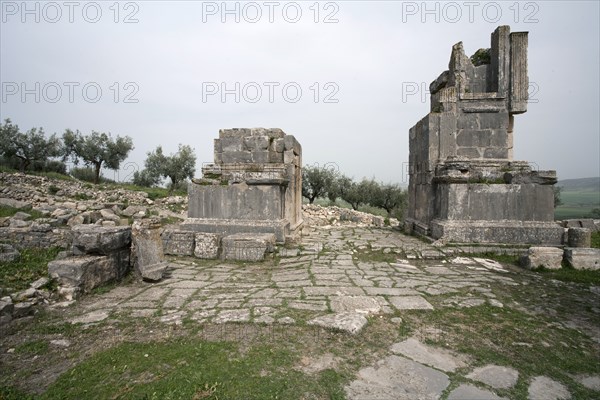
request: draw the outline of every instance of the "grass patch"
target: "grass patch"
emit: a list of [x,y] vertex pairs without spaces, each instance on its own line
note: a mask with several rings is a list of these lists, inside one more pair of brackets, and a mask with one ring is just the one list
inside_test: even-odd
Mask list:
[[463,254],[463,256],[470,257],[489,259],[496,261],[503,264],[508,264],[512,265],[519,266],[520,264],[519,256],[515,255],[486,252],[486,253]]
[[561,281],[600,286],[600,271],[582,270],[578,270],[571,267],[563,265],[563,268],[556,270],[550,270],[543,268],[541,268],[535,271],[539,272],[550,279],[560,280]]
[[353,258],[360,262],[385,262],[392,263],[397,261],[397,255],[391,252],[385,254],[383,249],[377,250],[373,250],[369,249],[358,249],[356,253],[354,253]]
[[70,197],[76,200],[83,201],[93,199],[93,196],[91,196],[85,193],[82,192],[76,193]]
[[183,190],[175,190],[170,193],[168,189],[164,188],[156,188],[142,187],[131,184],[108,184],[104,185],[106,190],[123,189],[129,190],[131,191],[144,192],[148,194],[148,199],[155,200],[172,196],[187,196],[187,191]]
[[0,399],[5,400],[27,400],[34,399],[35,397],[15,388],[10,387],[6,387],[0,386]]
[[591,235],[591,247],[594,248],[600,248],[600,231],[596,231],[598,232],[593,232]]
[[35,340],[27,342],[21,344],[15,348],[15,353],[22,353],[39,354],[44,353],[48,351],[49,345],[47,341],[43,340]]
[[9,288],[12,290],[23,290],[29,287],[32,282],[42,277],[48,277],[47,266],[48,262],[54,260],[61,248],[41,249],[30,248],[22,250],[20,259],[10,262],[0,263],[0,291]]
[[237,344],[229,342],[208,342],[197,339],[177,339],[159,343],[125,343],[106,351],[97,354],[62,375],[41,398],[113,398],[186,399],[301,399],[310,394],[312,398],[343,398],[342,380],[336,372],[329,370],[313,375],[307,375],[292,368],[298,359],[293,352],[282,347],[275,348],[265,345],[255,345],[242,351]]
[[23,209],[2,205],[0,208],[0,217],[10,217],[14,216],[18,212],[24,212],[32,216],[27,220],[34,220],[45,217],[42,213],[36,210],[21,208]]
[[560,220],[566,219],[587,218],[591,218],[592,209],[600,208],[600,191],[598,191],[598,187],[592,185],[587,188],[582,188],[578,190],[568,189],[564,188],[561,192],[561,199],[563,204],[555,208],[555,219]]

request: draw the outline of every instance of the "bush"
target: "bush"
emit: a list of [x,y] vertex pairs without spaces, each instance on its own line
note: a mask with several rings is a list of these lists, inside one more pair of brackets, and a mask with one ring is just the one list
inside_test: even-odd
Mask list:
[[54,185],[50,185],[48,188],[48,190],[49,194],[54,195],[59,192],[60,189],[56,186]]

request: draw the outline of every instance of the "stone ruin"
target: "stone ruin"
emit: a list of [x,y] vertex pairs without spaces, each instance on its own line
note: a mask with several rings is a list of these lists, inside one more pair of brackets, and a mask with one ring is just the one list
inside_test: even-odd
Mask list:
[[294,237],[302,228],[301,164],[301,146],[293,135],[288,135],[280,129],[242,128],[220,130],[218,139],[214,140],[214,163],[202,167],[203,178],[193,179],[188,188],[189,203],[187,219],[175,229],[164,232],[163,237],[166,254],[193,255],[202,258],[217,258],[253,261],[262,260],[266,253],[273,250],[275,243],[284,243]]
[[478,50],[472,58],[466,56],[461,41],[453,46],[449,66],[430,86],[431,98],[431,112],[410,129],[409,150],[409,204],[404,227],[409,234],[413,232],[446,242],[560,245],[563,241],[563,229],[554,222],[554,207],[553,186],[557,180],[555,171],[540,171],[533,168],[525,161],[513,161],[513,137],[514,115],[527,112],[528,89],[527,58],[528,32],[510,32],[509,26],[500,26],[491,34],[491,48]]

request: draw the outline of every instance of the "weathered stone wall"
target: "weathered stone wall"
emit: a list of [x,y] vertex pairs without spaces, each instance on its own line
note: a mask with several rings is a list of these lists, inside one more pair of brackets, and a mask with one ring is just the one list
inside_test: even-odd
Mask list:
[[245,183],[224,186],[220,185],[203,186],[193,184],[189,186],[189,208],[188,217],[193,218],[214,218],[250,220],[269,220],[282,219],[284,215],[284,196],[282,196],[282,188],[278,186],[254,185],[249,185]]

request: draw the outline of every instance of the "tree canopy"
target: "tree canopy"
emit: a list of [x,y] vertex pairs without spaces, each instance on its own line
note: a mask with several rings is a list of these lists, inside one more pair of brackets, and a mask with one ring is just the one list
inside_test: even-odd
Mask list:
[[337,169],[332,165],[326,165],[324,167],[314,166],[304,166],[302,170],[302,196],[308,199],[311,204],[313,203],[316,198],[325,196],[329,190],[333,192],[332,188],[334,183],[337,178]]
[[133,143],[131,138],[127,136],[123,137],[117,135],[115,139],[109,134],[93,131],[90,135],[84,136],[77,129],[76,133],[68,129],[63,135],[63,152],[65,159],[70,158],[76,165],[80,159],[87,165],[93,167],[95,175],[94,180],[95,185],[99,182],[100,171],[102,167],[115,170],[119,169],[120,163],[126,159],[129,153],[133,148]]
[[159,184],[162,178],[170,178],[170,183],[169,187],[170,191],[174,190],[179,184],[187,179],[193,178],[195,171],[196,157],[193,149],[188,145],[180,144],[177,152],[168,156],[163,153],[162,146],[158,146],[154,151],[147,153],[147,157],[145,161],[145,169],[134,174],[134,184],[145,186],[154,186]]
[[13,158],[18,159],[21,171],[25,171],[35,163],[44,163],[51,157],[56,157],[60,155],[60,139],[54,134],[47,138],[42,128],[33,128],[24,133],[20,132],[19,127],[13,124],[10,119],[6,119],[0,127],[0,155],[8,159]]

